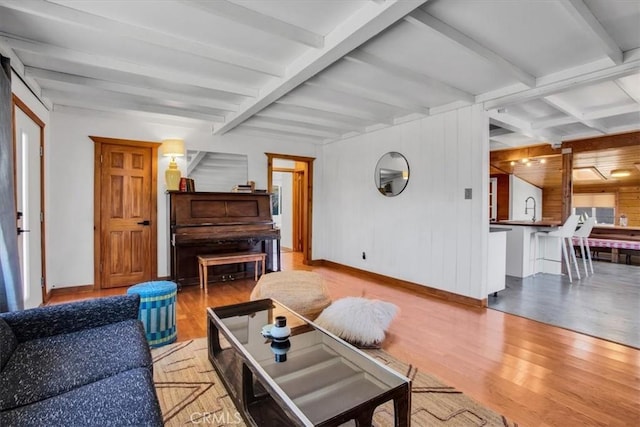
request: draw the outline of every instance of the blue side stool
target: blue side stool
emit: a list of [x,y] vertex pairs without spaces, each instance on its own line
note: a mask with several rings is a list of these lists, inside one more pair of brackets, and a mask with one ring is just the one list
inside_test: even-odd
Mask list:
[[177,286],[174,282],[168,281],[151,281],[138,284],[131,287],[127,290],[127,294],[140,294],[140,299],[139,318],[142,322],[144,326],[148,343],[152,347],[159,347],[173,342],[177,339],[176,316],[176,304]]

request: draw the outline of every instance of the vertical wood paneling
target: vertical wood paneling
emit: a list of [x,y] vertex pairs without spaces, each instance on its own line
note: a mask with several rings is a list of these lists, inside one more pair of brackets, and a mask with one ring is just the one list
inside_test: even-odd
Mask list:
[[[488,228],[488,215],[486,208],[488,177],[488,122],[481,106],[474,106],[376,131],[323,147],[323,192],[317,226],[327,237],[316,253],[319,258],[479,299],[486,283],[486,248]],[[407,189],[397,197],[384,197],[374,188],[373,175],[378,158],[388,151],[398,151],[407,157],[411,172]],[[472,200],[464,200],[464,188],[472,188]],[[367,253],[367,260],[361,258],[362,250]]]

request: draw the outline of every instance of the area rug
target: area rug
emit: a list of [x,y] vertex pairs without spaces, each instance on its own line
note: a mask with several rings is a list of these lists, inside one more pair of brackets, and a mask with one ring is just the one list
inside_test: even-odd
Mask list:
[[[246,425],[208,359],[206,337],[178,343],[152,350],[154,369],[154,380],[164,419],[165,426],[205,425],[210,426]],[[455,389],[444,384],[432,376],[398,360],[382,350],[366,350],[367,353],[384,364],[412,379],[411,414],[412,426],[424,427],[429,426],[500,426],[517,427],[515,423],[479,404]],[[377,408],[374,416],[373,425],[377,427],[394,426],[392,403],[388,403]]]

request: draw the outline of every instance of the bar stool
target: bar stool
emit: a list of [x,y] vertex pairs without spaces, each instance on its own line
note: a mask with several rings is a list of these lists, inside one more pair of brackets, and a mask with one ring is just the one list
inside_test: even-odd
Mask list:
[[587,256],[591,273],[593,276],[594,272],[590,248],[589,245],[588,238],[596,222],[596,217],[589,217],[584,223],[581,227],[577,229],[573,236],[577,241],[580,247],[585,273],[585,277],[589,275],[587,268]]
[[[578,225],[579,219],[579,215],[571,215],[565,222],[564,224],[557,229],[549,232],[541,231],[535,233],[535,244],[537,249],[539,246],[539,242],[538,238],[542,235],[546,237],[553,237],[561,239],[562,253],[562,257],[564,258],[570,283],[572,283],[571,265],[567,250],[567,245],[569,246],[572,259],[575,267],[578,280],[580,280],[580,273],[577,264],[577,260],[573,248],[572,239]],[[538,258],[536,257],[535,261],[537,265]]]

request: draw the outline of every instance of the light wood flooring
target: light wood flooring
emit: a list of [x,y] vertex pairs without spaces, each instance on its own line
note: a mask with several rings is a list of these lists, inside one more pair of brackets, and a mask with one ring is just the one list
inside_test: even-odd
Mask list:
[[[309,267],[301,264],[299,254],[283,254],[284,269],[310,269],[322,275],[334,300],[344,296],[364,296],[393,302],[400,307],[400,312],[392,324],[383,348],[396,357],[438,377],[443,381],[523,426],[640,426],[640,350],[490,309],[475,308],[417,295],[402,289],[396,289],[377,283],[365,276],[327,267]],[[179,341],[206,336],[206,307],[246,301],[254,285],[253,279],[210,285],[207,295],[196,286],[187,288],[179,293],[177,312]],[[50,303],[100,296],[124,293],[125,289],[53,296]]]

